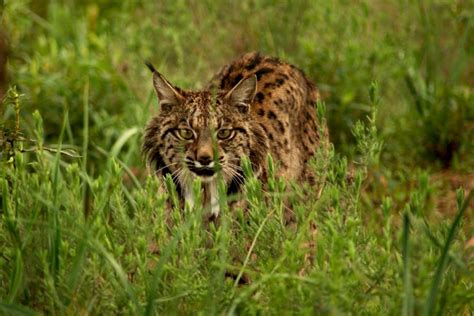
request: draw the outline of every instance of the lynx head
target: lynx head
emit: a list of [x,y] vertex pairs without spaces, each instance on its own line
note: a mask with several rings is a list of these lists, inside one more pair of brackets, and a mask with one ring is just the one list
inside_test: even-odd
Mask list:
[[147,158],[147,163],[157,175],[171,174],[176,184],[181,188],[188,187],[195,177],[200,177],[203,183],[211,181],[220,171],[227,185],[243,183],[243,176],[241,165],[241,159],[245,156],[249,157],[255,172],[259,172],[259,168],[264,162],[268,146],[263,129],[255,123],[250,114],[252,101],[256,91],[257,80],[255,76],[244,78],[228,91],[186,91],[174,86],[152,67],[148,65],[153,73],[153,83],[159,100],[160,110],[157,115],[153,117],[147,126],[144,137],[143,150]]

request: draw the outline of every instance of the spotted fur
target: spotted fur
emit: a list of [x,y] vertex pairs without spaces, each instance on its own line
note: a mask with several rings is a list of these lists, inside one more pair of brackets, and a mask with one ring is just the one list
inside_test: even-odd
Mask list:
[[182,199],[194,204],[190,187],[194,177],[201,177],[204,184],[205,202],[217,216],[216,197],[217,192],[215,176],[219,169],[228,188],[228,194],[239,191],[245,179],[241,167],[241,158],[248,156],[255,174],[265,182],[267,173],[266,166],[266,158],[270,153],[278,165],[278,175],[286,179],[313,182],[314,178],[307,166],[307,162],[314,154],[326,133],[321,134],[315,111],[315,104],[319,96],[315,87],[299,69],[275,58],[264,56],[258,53],[248,53],[222,68],[205,89],[198,91],[185,91],[172,85],[150,65],[153,75],[155,88],[160,102],[161,110],[147,125],[144,137],[143,148],[148,164],[158,176],[172,175]]

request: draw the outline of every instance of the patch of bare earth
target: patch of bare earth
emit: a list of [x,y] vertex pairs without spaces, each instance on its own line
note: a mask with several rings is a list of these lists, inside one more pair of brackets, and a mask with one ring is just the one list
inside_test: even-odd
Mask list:
[[[433,176],[433,180],[440,184],[440,194],[436,199],[437,208],[442,217],[453,218],[457,211],[456,194],[456,190],[461,187],[464,189],[464,195],[466,199],[470,192],[474,190],[474,172],[463,174],[459,174],[449,170],[446,170]],[[464,214],[464,230],[468,236],[468,240],[465,247],[467,256],[472,259],[474,259],[474,199],[471,200]]]

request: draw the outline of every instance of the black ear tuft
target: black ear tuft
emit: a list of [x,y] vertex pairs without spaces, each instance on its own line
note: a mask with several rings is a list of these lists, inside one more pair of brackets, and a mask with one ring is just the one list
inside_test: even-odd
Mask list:
[[183,102],[184,98],[180,93],[177,88],[176,88],[170,83],[166,80],[164,76],[159,73],[150,62],[145,62],[146,66],[153,72],[153,84],[159,100],[161,109],[166,112],[171,110],[173,106],[181,104]]
[[153,65],[150,61],[145,61],[145,64],[149,69],[152,73],[158,72],[157,71]]

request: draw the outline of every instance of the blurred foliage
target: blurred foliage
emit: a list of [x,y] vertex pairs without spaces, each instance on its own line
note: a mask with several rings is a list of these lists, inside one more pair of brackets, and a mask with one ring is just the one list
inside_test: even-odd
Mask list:
[[397,147],[397,151],[387,151],[388,156],[437,159],[445,166],[471,156],[466,142],[472,141],[473,119],[473,88],[469,81],[473,73],[473,4],[468,1],[300,1],[297,6],[291,1],[155,1],[33,1],[20,0],[7,3],[4,21],[14,50],[10,60],[11,79],[28,98],[27,108],[40,110],[45,120],[46,135],[53,139],[58,133],[64,113],[69,109],[70,123],[69,142],[80,143],[83,118],[84,88],[86,84],[90,87],[88,98],[91,108],[91,141],[103,147],[109,147],[125,126],[143,126],[150,114],[149,105],[154,104],[149,76],[142,62],[147,59],[153,60],[172,81],[186,88],[199,88],[223,65],[244,52],[258,50],[290,61],[306,71],[319,87],[327,104],[331,138],[339,150],[350,156],[353,150],[352,127],[357,120],[365,117],[369,110],[367,88],[373,80],[379,82],[383,103],[379,116],[379,124],[387,135],[388,148]]
[[303,69],[317,84],[327,105],[331,137],[339,151],[351,156],[354,148],[351,130],[355,122],[366,116],[369,110],[367,88],[373,80],[379,83],[383,105],[379,112],[379,124],[388,141],[386,155],[393,160],[408,156],[407,162],[433,158],[445,166],[472,156],[469,146],[464,145],[472,139],[473,123],[473,68],[474,34],[472,29],[474,6],[471,1],[299,1],[297,6],[291,1],[97,1],[34,1],[19,0],[8,2],[3,18],[13,50],[9,65],[11,79],[28,98],[27,108],[40,110],[44,117],[46,136],[53,139],[58,133],[65,111],[69,109],[70,121],[69,142],[80,143],[86,82],[89,87],[88,101],[91,106],[91,141],[102,147],[110,146],[125,126],[143,126],[150,114],[149,106],[154,103],[149,76],[142,62],[147,59],[153,60],[171,81],[186,88],[199,88],[223,65],[239,55],[251,50],[257,50],[288,60]]
[[[439,224],[428,219],[434,209],[431,203],[433,189],[425,172],[416,172],[419,182],[404,207],[404,227],[399,229],[397,211],[392,199],[386,197],[381,204],[368,206],[362,202],[363,182],[377,163],[381,147],[375,124],[376,108],[371,109],[369,124],[357,123],[354,133],[360,158],[351,181],[347,181],[348,161],[336,153],[332,146],[322,146],[311,163],[316,172],[325,176],[320,192],[293,184],[295,190],[287,191],[285,180],[275,177],[273,159],[268,159],[269,171],[268,188],[263,190],[248,161],[244,165],[247,179],[243,196],[249,203],[247,210],[237,209],[231,213],[224,202],[219,223],[204,224],[204,211],[200,204],[182,209],[176,199],[176,190],[170,176],[163,184],[152,175],[144,181],[128,184],[124,179],[125,168],[116,157],[122,148],[116,142],[97,177],[84,170],[85,158],[68,163],[58,151],[47,150],[44,144],[43,120],[37,111],[33,116],[37,149],[28,157],[17,151],[12,164],[2,164],[0,183],[2,206],[0,216],[0,312],[7,314],[132,314],[141,315],[202,313],[207,314],[320,314],[337,315],[358,311],[368,314],[399,313],[402,309],[406,315],[439,313],[462,314],[472,309],[472,273],[463,248],[466,236],[460,231],[461,221],[473,194],[465,199],[462,189],[457,194],[457,216],[452,222]],[[284,200],[291,201],[292,225],[285,224],[286,208]],[[59,136],[60,150],[67,123],[66,115]],[[168,194],[158,192],[160,183],[170,189]],[[195,181],[194,190],[199,199],[200,183]],[[221,190],[220,201],[226,201],[226,190]],[[173,207],[168,209],[166,199],[171,199]],[[372,100],[377,100],[372,87]]]

